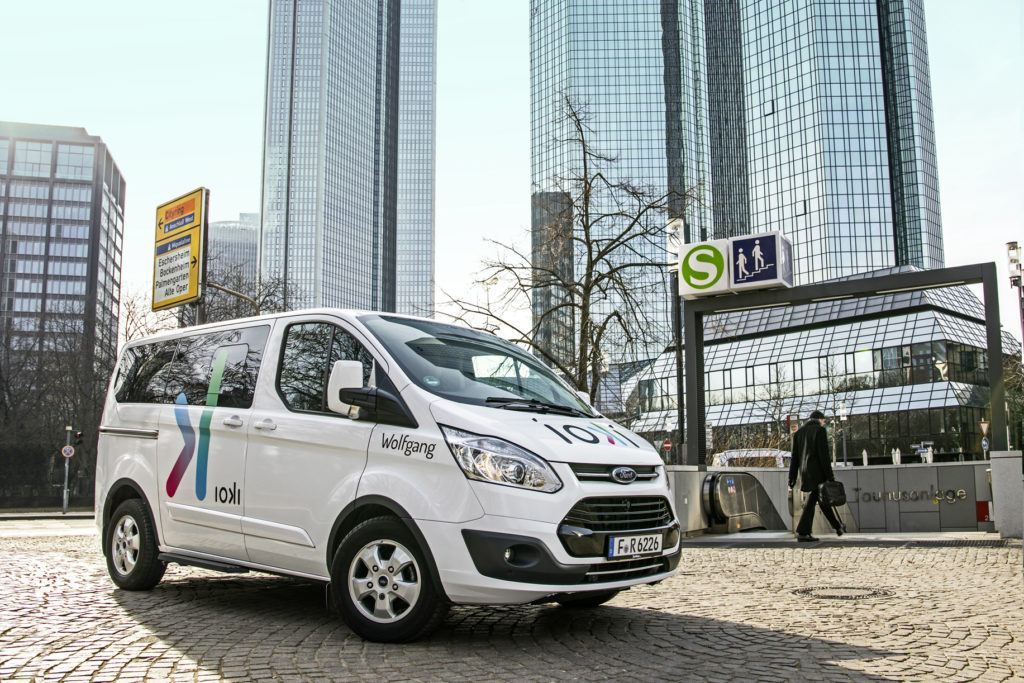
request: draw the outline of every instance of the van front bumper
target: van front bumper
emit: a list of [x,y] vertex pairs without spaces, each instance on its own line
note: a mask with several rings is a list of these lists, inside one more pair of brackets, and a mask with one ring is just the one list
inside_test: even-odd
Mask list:
[[533,602],[551,595],[578,592],[619,590],[642,584],[655,583],[673,575],[681,558],[677,532],[670,535],[672,542],[661,554],[611,561],[602,557],[571,557],[559,537],[557,525],[496,516],[486,516],[466,524],[417,521],[432,549],[445,594],[454,602],[462,604],[512,604]]

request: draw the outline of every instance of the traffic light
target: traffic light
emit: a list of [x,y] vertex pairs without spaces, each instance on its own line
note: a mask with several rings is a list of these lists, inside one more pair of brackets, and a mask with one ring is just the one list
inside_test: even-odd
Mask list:
[[73,435],[72,445],[77,446],[81,445],[83,441],[83,431],[75,431]]

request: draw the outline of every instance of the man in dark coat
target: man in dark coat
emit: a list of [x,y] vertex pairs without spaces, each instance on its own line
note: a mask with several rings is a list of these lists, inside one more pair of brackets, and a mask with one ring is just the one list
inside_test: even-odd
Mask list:
[[796,531],[800,542],[818,541],[811,534],[816,505],[820,505],[823,513],[838,535],[842,535],[845,527],[837,517],[832,507],[819,500],[819,486],[822,482],[834,480],[828,449],[827,433],[824,426],[825,416],[821,411],[815,410],[810,415],[808,420],[793,436],[792,458],[789,474],[789,488],[793,489],[797,481],[797,474],[800,474],[801,490],[808,493]]

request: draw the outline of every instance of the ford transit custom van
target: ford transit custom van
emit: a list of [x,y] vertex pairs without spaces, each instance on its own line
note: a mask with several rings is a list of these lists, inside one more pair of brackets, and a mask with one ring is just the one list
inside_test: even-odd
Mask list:
[[658,582],[673,574],[679,559],[679,530],[660,456],[648,442],[599,414],[535,357],[492,335],[431,320],[390,314],[321,309],[227,322],[165,333],[125,345],[111,381],[101,423],[96,481],[96,518],[111,579],[129,591],[153,588],[170,562],[229,572],[262,571],[329,583],[332,602],[352,631],[370,640],[398,642],[416,639],[440,624],[451,604],[559,603],[567,607],[599,605],[630,586]]

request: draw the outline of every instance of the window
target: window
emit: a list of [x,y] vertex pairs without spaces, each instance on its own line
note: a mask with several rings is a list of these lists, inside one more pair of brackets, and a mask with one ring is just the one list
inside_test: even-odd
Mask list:
[[337,360],[357,360],[363,364],[363,386],[369,385],[374,359],[351,334],[330,323],[315,322],[290,325],[286,331],[278,382],[278,391],[287,407],[292,410],[299,411],[328,412],[326,401],[326,387],[331,369]]
[[115,397],[118,402],[171,404],[178,401],[180,395],[188,405],[242,408],[251,407],[263,351],[270,329],[267,325],[184,337],[176,341],[162,342],[131,348],[124,353],[115,382]]

